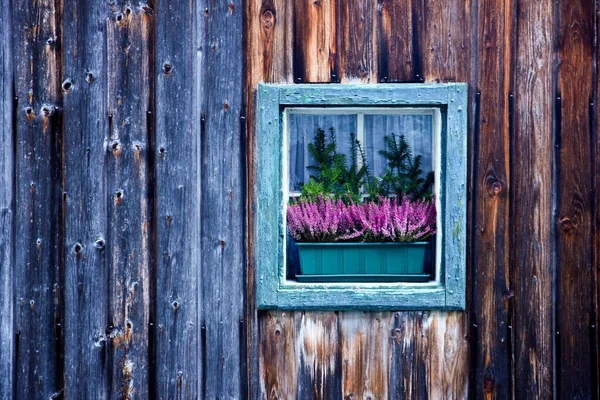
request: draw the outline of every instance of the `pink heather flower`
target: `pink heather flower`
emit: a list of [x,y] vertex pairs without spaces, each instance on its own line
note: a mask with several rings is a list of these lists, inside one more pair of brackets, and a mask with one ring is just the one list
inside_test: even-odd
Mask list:
[[424,241],[436,233],[436,211],[434,202],[420,201],[412,201],[407,198],[397,199],[379,198],[377,202],[369,202],[361,204],[346,204],[341,200],[320,197],[315,200],[298,202],[294,200],[288,207],[287,219],[289,232],[295,240],[302,242],[325,242],[348,241],[383,242],[405,242]]

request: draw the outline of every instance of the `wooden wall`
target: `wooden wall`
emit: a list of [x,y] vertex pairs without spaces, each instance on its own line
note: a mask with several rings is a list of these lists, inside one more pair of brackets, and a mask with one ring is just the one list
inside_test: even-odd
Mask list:
[[244,231],[246,205],[243,106],[243,3],[236,1],[188,1],[2,0],[0,10],[0,303],[0,399],[49,399],[244,398],[247,391],[245,324]]
[[[348,0],[247,0],[248,108],[252,110],[257,82],[304,83],[468,82],[470,86],[469,151],[468,311],[464,312],[260,312],[253,315],[250,339],[259,343],[250,364],[252,393],[259,398],[343,398],[347,399],[412,398],[598,398],[598,339],[597,318],[600,209],[597,125],[600,121],[596,106],[598,99],[597,43],[600,6],[593,0],[558,1],[510,0]],[[251,148],[249,195],[252,199],[256,148]],[[250,289],[255,283],[251,265],[248,273]],[[249,122],[249,143],[254,136]]]
[[[342,398],[346,399],[415,398],[598,398],[598,274],[600,247],[600,174],[598,37],[600,4],[594,0],[216,0],[184,1],[0,0],[0,399],[227,398]],[[252,228],[256,152],[253,128],[254,94],[259,81],[292,83],[468,82],[470,86],[469,151],[468,311],[464,312],[255,312]]]

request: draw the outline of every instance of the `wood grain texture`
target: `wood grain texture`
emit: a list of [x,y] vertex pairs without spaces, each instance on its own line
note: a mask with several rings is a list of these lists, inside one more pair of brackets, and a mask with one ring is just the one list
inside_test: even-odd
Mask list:
[[59,359],[61,337],[60,326],[60,260],[56,249],[59,245],[59,228],[62,224],[61,217],[61,129],[60,125],[61,85],[60,56],[61,52],[60,13],[54,1],[12,1],[14,75],[15,94],[19,99],[16,113],[15,192],[15,274],[14,278],[16,349],[16,381],[14,397],[18,399],[49,398],[62,390],[61,363]]
[[64,134],[64,187],[65,237],[64,241],[65,269],[64,335],[65,339],[65,385],[64,394],[66,398],[107,398],[110,389],[109,382],[108,343],[111,339],[106,332],[108,325],[108,269],[112,243],[108,242],[107,162],[107,148],[109,132],[107,109],[106,46],[106,5],[95,2],[65,2],[63,18],[64,34],[63,51],[64,78],[62,84],[64,100],[63,114]]
[[200,102],[195,89],[200,73],[200,66],[196,64],[195,45],[198,41],[195,25],[204,23],[205,17],[196,11],[198,7],[187,1],[171,1],[167,3],[158,3],[153,13],[156,23],[156,63],[155,130],[156,134],[155,145],[152,150],[156,165],[156,226],[157,232],[156,309],[155,334],[156,350],[156,398],[199,398],[202,354],[200,332],[199,314],[200,216],[200,111],[197,106]]
[[377,83],[378,65],[378,57],[373,56],[377,54],[378,34],[377,2],[368,0],[335,1],[338,41],[337,53],[341,62],[341,76],[331,76],[331,82],[358,83]]
[[296,328],[293,313],[290,317],[287,312],[269,312],[260,313],[259,335],[261,339],[259,353],[260,390],[258,397],[264,399],[298,398],[298,359],[296,353],[297,349]]
[[479,2],[477,35],[480,41],[477,52],[477,88],[480,92],[480,100],[474,135],[475,164],[473,173],[473,203],[472,238],[473,242],[472,269],[471,340],[473,344],[471,360],[473,369],[472,396],[479,398],[508,398],[512,393],[509,307],[511,302],[510,259],[510,208],[509,197],[511,177],[510,162],[508,104],[511,82],[510,50],[512,26],[510,1],[483,0]]
[[[428,82],[469,82],[471,73],[471,47],[473,43],[472,22],[474,9],[472,0],[413,0],[413,25],[416,31],[413,35],[418,44],[418,64],[421,69],[421,77]],[[502,4],[497,4],[498,9],[493,11],[491,18],[501,18]],[[479,1],[479,8],[485,7],[485,1]]]
[[10,1],[4,0],[0,4],[0,68],[0,140],[3,145],[0,148],[0,201],[0,319],[3,323],[0,327],[0,376],[4,377],[0,382],[0,399],[7,400],[12,398],[14,371],[16,367],[14,357],[15,353],[14,344],[15,335],[14,330],[14,313],[13,286],[15,270],[14,265],[14,236],[13,232],[14,206],[14,176],[15,172],[14,137],[14,114],[16,107],[13,90],[12,33]]
[[515,74],[514,110],[510,123],[515,127],[512,139],[514,173],[512,177],[514,192],[512,203],[515,229],[512,234],[514,292],[507,292],[505,298],[514,303],[512,328],[514,389],[514,398],[551,398],[553,394],[553,303],[553,253],[552,222],[553,198],[553,144],[552,140],[554,104],[550,95],[553,90],[553,8],[551,4],[526,1],[519,1],[516,23],[518,27]]
[[[595,67],[595,94],[594,101],[590,109],[591,116],[593,117],[592,136],[592,143],[595,143],[593,160],[595,160],[593,173],[595,178],[594,185],[594,236],[595,240],[594,247],[594,260],[593,265],[600,265],[600,139],[598,132],[600,132],[600,115],[599,111],[600,97],[600,72],[598,69],[598,62],[600,58],[597,48],[600,38],[600,18],[596,18],[596,24],[595,37],[596,49],[593,60]],[[598,311],[598,307],[600,300],[600,271],[596,272],[596,287],[597,291],[595,300],[596,320],[595,331],[597,344],[600,348],[600,330],[598,327],[600,323],[600,314]],[[598,397],[600,397],[600,350],[596,351],[596,375],[595,380],[598,384]],[[596,13],[600,12],[600,7],[596,4]]]
[[341,339],[342,366],[343,398],[361,398],[384,399],[389,397],[390,335],[390,313],[355,313],[350,312],[344,314],[339,327]]
[[293,2],[289,0],[246,0],[246,21],[247,45],[244,49],[247,53],[247,74],[245,78],[246,86],[244,96],[246,107],[249,111],[246,116],[246,163],[247,167],[246,180],[247,201],[246,208],[247,215],[246,228],[247,270],[246,268],[247,306],[246,319],[248,323],[248,328],[246,341],[248,349],[248,379],[250,396],[256,399],[259,395],[259,364],[258,337],[259,322],[256,310],[256,276],[254,263],[255,255],[254,237],[256,189],[253,183],[257,164],[255,155],[256,143],[255,127],[256,115],[255,101],[259,82],[293,82],[294,10]]
[[294,35],[293,60],[294,82],[301,83],[336,82],[340,80],[341,68],[340,37],[338,31],[336,3],[334,0],[302,0],[294,2]]
[[108,181],[106,197],[109,216],[108,242],[110,246],[109,275],[109,308],[108,323],[110,377],[109,381],[110,397],[147,397],[149,385],[149,361],[148,356],[150,305],[150,238],[152,219],[149,201],[148,130],[147,112],[150,108],[152,66],[151,45],[154,17],[142,8],[122,3],[109,5],[107,23],[107,86],[109,127],[108,156]]
[[243,143],[242,130],[240,125],[244,111],[242,107],[242,71],[243,61],[242,50],[243,6],[241,2],[233,1],[229,3],[206,3],[201,77],[203,98],[202,106],[202,133],[201,258],[202,325],[205,329],[204,365],[203,376],[207,377],[202,395],[206,398],[246,398],[246,348],[242,334],[246,331],[245,316],[245,276],[244,237],[246,196],[245,192]]
[[378,54],[379,80],[383,82],[404,82],[420,80],[420,61],[417,24],[418,14],[413,17],[416,13],[411,0],[396,1],[392,0],[378,0],[378,7],[379,29],[377,29],[379,36]]
[[597,294],[595,269],[598,265],[593,265],[593,242],[594,232],[593,209],[593,147],[591,129],[590,103],[593,99],[594,13],[596,1],[579,0],[559,4],[557,16],[559,66],[557,73],[557,88],[559,100],[556,105],[561,118],[557,120],[556,146],[555,153],[558,178],[556,244],[557,291],[556,326],[557,334],[556,341],[557,395],[562,398],[591,398],[597,395],[597,377],[596,368],[597,336],[595,332],[596,314],[593,298]]

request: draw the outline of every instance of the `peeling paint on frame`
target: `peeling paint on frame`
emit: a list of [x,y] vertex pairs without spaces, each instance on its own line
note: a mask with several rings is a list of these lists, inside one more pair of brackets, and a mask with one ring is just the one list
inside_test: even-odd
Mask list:
[[[467,85],[463,83],[444,84],[300,85],[259,84],[257,118],[257,209],[255,230],[257,279],[257,306],[261,309],[298,309],[343,310],[352,309],[375,310],[465,310],[466,272],[466,194],[467,122]],[[285,280],[285,227],[282,152],[283,139],[281,109],[292,106],[424,106],[437,107],[442,110],[440,195],[442,228],[440,275],[436,281],[421,283],[354,283],[302,284]]]

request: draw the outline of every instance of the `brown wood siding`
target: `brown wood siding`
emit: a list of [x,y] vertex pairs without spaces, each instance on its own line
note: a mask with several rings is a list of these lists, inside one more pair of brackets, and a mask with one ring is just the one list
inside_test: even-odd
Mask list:
[[[562,2],[519,0],[424,1],[420,0],[378,1],[376,9],[361,2],[304,1],[298,2],[251,0],[247,4],[248,104],[252,111],[257,82],[367,83],[384,82],[440,82],[461,81],[470,83],[469,158],[468,310],[464,312],[333,313],[261,312],[250,315],[249,342],[258,348],[259,364],[250,369],[252,391],[258,398],[308,398],[297,393],[310,393],[309,398],[323,398],[325,393],[334,393],[334,398],[551,398],[555,392],[561,397],[597,398],[597,284],[593,267],[598,267],[598,164],[595,156],[600,150],[596,134],[598,87],[594,4],[590,1]],[[316,344],[320,349],[310,368],[305,368],[305,343]],[[256,149],[251,148],[248,186],[251,210]],[[250,114],[248,129],[249,144],[253,144],[253,122]],[[274,43],[288,44],[275,50]],[[294,37],[290,40],[290,20]]]

